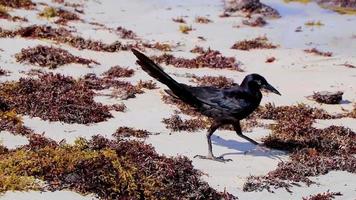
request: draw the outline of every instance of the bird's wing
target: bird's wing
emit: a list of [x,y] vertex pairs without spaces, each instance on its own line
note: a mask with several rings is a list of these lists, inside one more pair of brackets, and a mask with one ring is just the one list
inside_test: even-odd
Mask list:
[[247,95],[246,93],[237,89],[237,90],[230,91],[229,89],[219,89],[211,87],[196,87],[186,86],[191,93],[199,100],[205,104],[205,105],[210,106],[215,109],[223,110],[223,111],[231,113],[238,113],[242,110],[250,105],[249,101],[246,100]]

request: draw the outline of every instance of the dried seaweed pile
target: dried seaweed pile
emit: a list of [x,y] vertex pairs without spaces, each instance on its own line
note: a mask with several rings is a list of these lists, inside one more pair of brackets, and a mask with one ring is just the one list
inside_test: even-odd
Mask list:
[[323,52],[315,48],[311,48],[313,49],[308,49],[304,50],[304,52],[313,54],[322,56],[326,57],[330,57],[334,54],[331,52]]
[[130,83],[125,81],[117,80],[115,78],[111,77],[98,77],[94,74],[88,74],[78,81],[85,85],[84,86],[94,90],[100,90],[112,88],[114,89],[114,91],[111,96],[116,98],[125,99],[131,98],[135,97],[135,94],[138,94],[143,93],[141,85],[137,85],[135,86]]
[[[220,193],[213,189],[205,182],[201,180],[201,173],[193,168],[191,161],[184,157],[180,157],[170,158],[158,155],[151,146],[135,141],[112,141],[99,136],[95,136],[90,140],[78,139],[74,145],[63,144],[59,145],[44,141],[25,147],[10,151],[3,149],[0,155],[0,176],[12,181],[7,181],[0,192],[3,192],[10,188],[15,188],[19,190],[33,189],[38,190],[59,190],[68,189],[79,193],[86,194],[92,193],[101,199],[235,199],[237,198],[227,193]],[[45,186],[35,182],[34,178],[42,180],[46,182]]]
[[356,173],[356,158],[352,155],[356,153],[356,134],[349,129],[343,127],[333,126],[323,129],[317,129],[312,126],[316,119],[328,119],[338,117],[330,115],[321,110],[308,107],[304,105],[276,107],[270,106],[264,110],[260,116],[269,119],[273,119],[278,120],[276,124],[272,125],[272,134],[264,138],[264,143],[269,147],[291,151],[290,161],[279,163],[277,168],[266,175],[257,177],[251,176],[244,186],[244,191],[260,191],[265,189],[273,193],[272,187],[276,189],[281,187],[286,189],[290,192],[290,188],[294,185],[298,185],[299,181],[309,185],[315,183],[307,177],[325,174],[332,170],[341,170]]
[[213,21],[208,18],[200,16],[199,16],[195,18],[195,22],[198,23],[205,24],[210,23]]
[[182,18],[184,17],[175,17],[177,18],[172,18],[172,21],[178,23],[186,23],[186,21]]
[[13,37],[18,36],[26,38],[35,39],[46,39],[61,43],[64,43],[76,48],[81,49],[87,49],[95,51],[115,52],[129,50],[133,48],[137,48],[140,46],[137,44],[124,44],[118,41],[114,42],[110,44],[106,44],[100,41],[95,41],[83,38],[79,36],[74,36],[71,32],[66,29],[62,28],[53,28],[50,26],[44,26],[33,25],[26,27],[13,31],[5,30],[0,28],[0,37]]
[[134,72],[134,70],[133,69],[125,68],[118,66],[114,66],[112,67],[107,71],[103,73],[104,76],[110,78],[129,77],[133,76]]
[[279,12],[275,9],[263,3],[259,0],[235,1],[237,0],[225,0],[224,3],[225,8],[224,15],[227,15],[232,12],[240,11],[245,13],[249,16],[253,15],[254,14],[260,14],[267,17],[277,18],[281,17],[280,16]]
[[60,49],[60,48],[38,45],[38,46],[31,48],[23,48],[20,53],[16,54],[15,56],[18,62],[38,65],[42,67],[49,67],[50,69],[54,69],[60,66],[72,63],[76,63],[85,65],[96,64],[100,64],[96,62],[97,61],[82,58],[75,56],[71,54],[66,50]]
[[36,4],[34,3],[30,0],[0,0],[0,5],[13,8],[17,8],[32,9]]
[[308,197],[303,197],[302,200],[331,200],[335,198],[337,196],[341,196],[343,195],[339,192],[330,192],[328,191],[326,192],[313,195],[311,195]]
[[193,132],[198,130],[205,129],[209,128],[209,127],[212,122],[208,119],[206,117],[202,117],[189,119],[183,120],[179,115],[175,114],[176,115],[173,115],[169,118],[165,118],[161,121],[165,124],[166,124],[166,128],[167,128],[173,131],[184,131]]
[[261,17],[252,17],[254,18],[250,18],[242,21],[243,24],[248,26],[255,27],[262,27],[268,23]]
[[198,86],[213,86],[219,88],[227,88],[232,86],[235,85],[234,81],[231,79],[224,76],[204,76],[200,77],[196,76],[193,76],[192,82],[197,83]]
[[271,43],[269,43],[267,37],[257,37],[257,38],[249,40],[245,40],[237,42],[231,47],[232,49],[243,50],[247,51],[253,49],[274,49],[278,46]]
[[112,116],[109,111],[108,107],[94,101],[94,93],[91,89],[81,82],[77,81],[70,77],[66,77],[58,74],[55,75],[50,73],[51,74],[46,74],[40,75],[38,79],[28,78],[22,78],[17,82],[6,82],[0,85],[0,93],[3,101],[11,109],[16,109],[16,112],[34,117],[40,117],[41,119],[53,121],[62,121],[68,123],[78,123],[82,124],[93,123],[104,121]]
[[331,92],[323,91],[321,92],[313,92],[315,93],[311,96],[313,100],[317,101],[315,102],[330,104],[339,104],[342,99],[343,92],[341,91]]
[[25,22],[29,21],[25,18],[17,16],[13,16],[8,13],[8,11],[7,7],[5,7],[1,5],[0,6],[0,19],[4,19],[12,21],[20,21]]
[[121,38],[126,39],[137,39],[137,35],[131,30],[126,29],[120,26],[120,28],[119,26],[116,30],[116,32],[119,34]]
[[30,129],[24,126],[23,123],[22,118],[18,115],[14,109],[10,110],[10,108],[3,102],[1,102],[0,121],[0,129],[1,131],[5,130],[10,132],[13,134],[18,135],[22,135],[26,136],[34,134],[32,133],[34,132]]
[[242,71],[239,67],[238,63],[236,63],[236,59],[233,57],[226,57],[222,55],[219,51],[211,50],[209,49],[195,58],[191,59],[179,58],[177,58],[170,54],[164,54],[160,56],[153,56],[152,59],[159,63],[163,63],[167,65],[172,65],[179,68],[202,68],[204,67],[218,69],[228,69],[233,70]]
[[151,133],[145,130],[136,129],[127,127],[120,127],[115,131],[116,132],[112,135],[119,140],[123,138],[130,137],[143,138],[147,138]]
[[80,20],[79,16],[75,13],[59,8],[50,7],[46,7],[40,14],[39,12],[39,16],[49,18],[59,17],[58,18],[55,22],[57,24],[65,25],[70,21],[75,21]]

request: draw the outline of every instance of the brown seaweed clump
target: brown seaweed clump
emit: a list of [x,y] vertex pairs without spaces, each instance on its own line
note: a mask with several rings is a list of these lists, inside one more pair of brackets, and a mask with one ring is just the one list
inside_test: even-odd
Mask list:
[[94,74],[87,74],[82,78],[78,81],[80,82],[90,89],[95,90],[100,90],[112,88],[113,90],[112,94],[108,96],[122,99],[124,100],[130,98],[134,98],[136,94],[140,94],[143,93],[142,89],[140,85],[132,85],[131,83],[124,81],[118,80],[112,77],[98,77]]
[[[0,192],[4,192],[9,189],[14,188],[18,190],[36,189],[37,190],[71,190],[83,194],[87,194],[91,193],[101,199],[238,199],[227,193],[218,192],[212,188],[205,182],[201,180],[202,173],[193,168],[192,162],[185,157],[176,157],[170,158],[158,155],[155,151],[153,147],[137,141],[115,141],[106,139],[100,136],[94,136],[91,140],[78,139],[74,145],[64,144],[58,144],[54,145],[45,141],[38,141],[36,146],[30,145],[10,151],[5,151],[0,154],[0,176],[13,180],[0,190]],[[36,184],[35,179],[42,180],[45,184]]]
[[2,6],[14,8],[18,8],[31,9],[35,7],[33,6],[37,5],[30,0],[0,0],[0,5]]
[[49,18],[59,17],[58,18],[55,22],[57,24],[65,25],[70,21],[76,21],[80,20],[79,16],[75,13],[59,8],[50,7],[46,7],[40,14],[39,12],[39,16]]
[[262,27],[266,25],[267,23],[264,19],[264,18],[259,16],[257,17],[252,17],[248,19],[242,21],[243,24],[248,26],[255,27]]
[[326,57],[330,57],[334,54],[331,52],[323,52],[315,48],[311,48],[313,49],[305,49],[304,52],[308,53],[322,56]]
[[129,30],[120,26],[120,27],[117,28],[116,31],[120,36],[121,38],[126,39],[137,39],[137,37],[136,33],[135,33],[131,30]]
[[202,68],[204,67],[218,69],[228,69],[233,70],[242,71],[239,67],[239,65],[234,57],[226,57],[222,55],[219,51],[211,50],[210,49],[199,55],[195,58],[191,59],[180,58],[177,58],[170,54],[164,54],[160,56],[153,56],[152,59],[159,63],[163,63],[167,65],[172,65],[178,68]]
[[28,78],[22,78],[17,82],[6,82],[0,85],[0,93],[3,101],[11,109],[16,109],[16,112],[34,117],[39,117],[44,120],[55,121],[60,121],[68,123],[77,123],[82,124],[95,123],[104,121],[112,116],[109,111],[108,107],[94,101],[94,92],[80,81],[77,81],[70,77],[50,73],[40,75],[38,79]]
[[308,197],[303,197],[302,200],[331,200],[335,198],[337,196],[341,196],[343,195],[339,192],[333,192],[327,191],[323,193],[314,194],[316,195],[311,195]]
[[208,18],[200,16],[199,16],[195,18],[195,22],[198,23],[205,24],[210,23],[213,21]]
[[53,28],[50,26],[41,25],[43,26],[33,25],[31,25],[33,26],[24,27],[14,31],[5,30],[0,28],[0,37],[12,37],[19,36],[24,38],[37,39],[45,39],[54,41],[59,43],[63,43],[79,49],[86,49],[96,51],[114,52],[121,51],[125,51],[129,50],[133,48],[139,48],[139,44],[124,44],[118,41],[108,44],[103,43],[100,41],[95,41],[83,38],[79,36],[74,36],[71,32],[64,28]]
[[233,80],[224,76],[205,76],[201,77],[193,76],[192,82],[197,83],[198,86],[211,86],[219,88],[226,88],[236,85]]
[[339,91],[335,92],[331,92],[323,91],[321,92],[314,92],[314,94],[310,97],[314,100],[320,103],[331,104],[339,104],[342,99],[343,92]]
[[273,193],[273,189],[283,188],[292,193],[290,189],[293,185],[297,185],[301,182],[309,185],[315,183],[307,177],[325,174],[333,170],[338,170],[347,171],[351,173],[356,173],[356,158],[353,156],[356,152],[356,134],[350,129],[337,126],[333,126],[323,129],[313,128],[314,119],[329,119],[334,117],[315,109],[302,105],[295,106],[270,107],[263,117],[277,120],[275,124],[271,126],[272,134],[263,139],[265,145],[272,148],[287,150],[291,153],[290,157],[291,161],[279,163],[277,168],[264,176],[251,176],[244,185],[244,191],[261,191],[265,189]]
[[209,128],[209,127],[211,123],[208,119],[199,117],[200,118],[196,118],[183,120],[179,115],[175,114],[176,115],[173,115],[169,118],[165,118],[161,121],[165,124],[166,124],[166,128],[176,132],[183,131],[193,132],[198,130],[205,129]]
[[145,138],[152,134],[151,133],[145,130],[136,129],[127,127],[119,127],[113,135],[115,138],[119,139],[127,137]]
[[173,21],[177,23],[184,23],[185,25],[186,21],[182,18],[184,17],[175,17],[177,18],[172,18],[172,22]]
[[24,62],[41,66],[42,67],[49,67],[50,69],[54,69],[60,66],[72,63],[76,63],[85,65],[89,66],[91,64],[100,64],[96,62],[97,61],[82,58],[75,56],[71,54],[66,50],[60,49],[60,48],[38,45],[37,47],[31,48],[22,49],[21,52],[15,55],[17,61],[22,63]]
[[225,9],[224,13],[229,13],[239,11],[246,13],[248,15],[258,14],[262,14],[264,16],[275,18],[279,18],[280,16],[279,12],[275,9],[267,5],[260,2],[260,0],[224,0]]
[[1,5],[0,6],[0,19],[4,19],[12,21],[20,21],[25,22],[29,21],[25,18],[17,16],[12,16],[8,13],[8,9],[5,7]]
[[133,76],[134,72],[134,70],[132,69],[122,67],[118,66],[114,66],[112,67],[107,71],[103,73],[104,76],[110,78],[129,77]]
[[243,50],[247,51],[253,49],[274,49],[278,46],[271,43],[269,43],[267,37],[263,36],[265,37],[258,37],[254,39],[250,40],[245,40],[237,42],[231,47],[232,49]]

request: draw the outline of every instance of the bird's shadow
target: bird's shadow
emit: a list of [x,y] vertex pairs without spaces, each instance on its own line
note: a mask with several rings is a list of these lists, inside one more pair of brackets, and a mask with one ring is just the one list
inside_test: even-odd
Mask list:
[[257,146],[247,141],[245,142],[241,142],[234,140],[227,140],[218,136],[213,135],[211,139],[212,139],[213,144],[216,145],[226,147],[229,149],[236,150],[235,152],[225,153],[219,156],[225,157],[223,156],[240,155],[246,155],[261,156],[268,157],[273,159],[277,159],[281,160],[281,156],[286,155],[286,152],[284,151],[272,149],[266,152],[258,149]]

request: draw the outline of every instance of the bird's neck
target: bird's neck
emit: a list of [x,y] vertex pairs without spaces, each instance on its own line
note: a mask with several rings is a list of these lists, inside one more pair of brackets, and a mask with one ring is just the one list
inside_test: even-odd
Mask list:
[[247,80],[243,80],[243,82],[242,82],[240,87],[245,91],[251,95],[257,98],[257,99],[261,99],[262,98],[262,94],[259,87],[252,82]]

